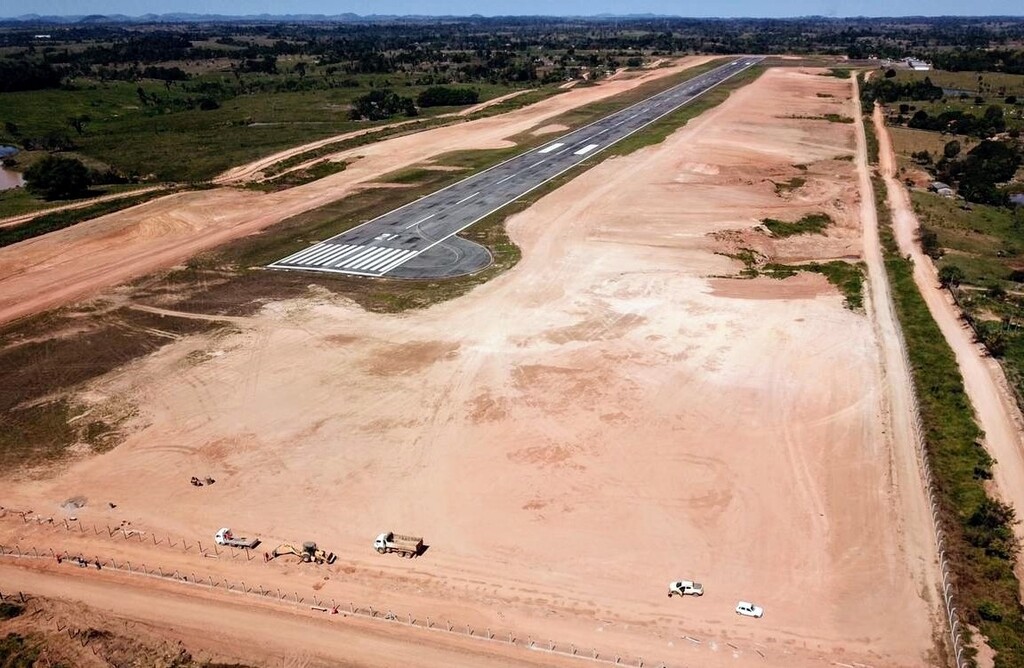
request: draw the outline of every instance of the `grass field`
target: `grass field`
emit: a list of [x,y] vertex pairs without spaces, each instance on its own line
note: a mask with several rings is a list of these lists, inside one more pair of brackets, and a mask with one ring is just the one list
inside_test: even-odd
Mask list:
[[[362,84],[358,87],[292,92],[257,92],[226,99],[217,110],[181,109],[183,102],[197,94],[147,81],[143,83],[76,81],[76,89],[5,93],[0,108],[0,129],[5,122],[17,125],[17,137],[8,130],[0,130],[0,143],[20,144],[20,137],[39,137],[61,132],[73,140],[81,153],[118,170],[163,181],[199,181],[208,179],[226,169],[293,146],[376,124],[348,119],[348,108],[352,99],[369,91],[374,77],[354,77]],[[414,97],[427,87],[410,85],[399,75],[388,76],[394,90],[404,96]],[[485,84],[474,84],[483,101],[510,92],[515,88]],[[92,120],[87,123],[81,136],[67,123],[68,117],[88,115]],[[420,111],[425,118],[453,111],[451,107],[432,107]],[[210,74],[205,80],[216,82],[227,75]],[[143,103],[136,89],[141,88],[148,102]],[[534,95],[552,94],[553,87]]]
[[896,70],[896,81],[905,82],[922,81],[926,78],[930,79],[934,85],[947,89],[952,89],[970,91],[972,95],[979,92],[986,97],[1001,97],[1008,95],[1024,96],[1024,75],[1008,74],[993,72],[986,72],[982,73],[969,71],[951,72],[939,70],[922,71]]
[[946,143],[955,139],[960,142],[964,154],[980,142],[978,140],[970,137],[944,134],[923,130],[913,129],[897,126],[889,126],[889,131],[895,152],[900,156],[909,157],[914,152],[927,151],[934,156],[941,156]]

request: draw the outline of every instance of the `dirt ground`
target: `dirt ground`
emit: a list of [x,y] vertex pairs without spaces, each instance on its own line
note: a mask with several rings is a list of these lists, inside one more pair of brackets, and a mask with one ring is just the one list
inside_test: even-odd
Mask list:
[[[173,195],[0,249],[0,324],[63,304],[157,270],[173,266],[204,250],[253,233],[286,218],[342,198],[387,173],[454,151],[506,147],[512,145],[506,138],[530,130],[567,111],[633,89],[642,84],[709,61],[713,57],[697,56],[685,58],[673,67],[660,68],[633,79],[608,82],[564,93],[512,112],[402,136],[332,154],[331,159],[352,161],[343,172],[285,191],[265,193],[233,188],[221,188]],[[232,171],[227,180],[246,177],[265,167],[268,160],[277,161],[325,142],[317,142]]]
[[[818,278],[729,280],[742,266],[721,254],[751,247],[782,261],[861,256],[852,125],[805,118],[837,112],[853,117],[850,82],[808,71],[773,69],[659,145],[605,161],[510,220],[510,233],[524,254],[516,268],[456,300],[402,315],[374,315],[333,297],[276,302],[226,334],[189,336],[91,385],[80,401],[130,400],[137,408],[133,435],[114,451],[74,462],[56,477],[8,484],[0,504],[62,518],[61,501],[77,494],[89,501],[74,514],[87,525],[127,522],[140,531],[208,540],[220,525],[264,538],[267,549],[283,541],[315,540],[340,556],[332,568],[205,558],[160,547],[10,521],[0,522],[1,540],[78,549],[372,605],[645,658],[647,665],[824,665],[935,666],[934,553],[928,550],[928,517],[907,511],[921,484],[893,450],[886,413],[889,402],[873,323]],[[754,228],[764,216],[793,220],[814,210],[827,212],[838,222],[826,235],[772,239]],[[373,536],[384,530],[422,534],[430,548],[415,562],[372,552]],[[682,577],[704,582],[703,598],[666,599],[666,584]],[[398,165],[376,145],[342,177],[351,178],[366,163]],[[741,598],[766,607],[761,620],[739,617],[732,610]],[[807,184],[779,192],[776,184],[800,174]],[[217,479],[201,489],[188,485],[191,475]],[[173,217],[195,215],[195,202],[186,201]],[[421,138],[419,159],[438,147]],[[357,646],[350,661],[373,663]],[[252,633],[277,628],[269,616]]]

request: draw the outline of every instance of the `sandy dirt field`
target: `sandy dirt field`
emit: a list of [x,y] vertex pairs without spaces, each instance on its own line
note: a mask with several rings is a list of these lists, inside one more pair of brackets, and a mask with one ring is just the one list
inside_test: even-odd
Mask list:
[[[276,542],[314,539],[341,557],[332,568],[215,559],[7,521],[0,524],[4,541],[71,543],[71,548],[242,578],[292,590],[527,634],[678,665],[933,666],[936,602],[927,518],[911,513],[921,485],[888,438],[888,399],[875,329],[818,276],[729,281],[741,265],[718,253],[750,246],[783,261],[860,255],[862,247],[854,163],[854,126],[795,117],[853,113],[849,81],[777,68],[655,147],[603,162],[510,220],[510,233],[524,253],[516,268],[457,300],[403,315],[375,315],[331,297],[274,303],[225,334],[188,337],[95,383],[79,398],[88,404],[119,397],[137,404],[136,432],[111,453],[81,459],[53,478],[7,485],[0,504],[60,516],[61,501],[80,494],[90,502],[75,513],[85,524],[130,522],[135,529],[207,540],[220,525]],[[795,219],[811,211],[828,211],[838,222],[827,235],[774,240],[754,229],[762,216]],[[430,549],[416,561],[375,554],[370,543],[383,530],[422,534]],[[700,598],[666,599],[666,584],[679,577],[703,581],[707,593]],[[738,617],[732,610],[741,598],[766,607],[761,620]],[[780,195],[774,185],[799,173],[807,185]],[[190,475],[215,477],[217,484],[194,489]]]
[[[713,58],[697,56],[683,59],[676,66],[654,70],[640,77],[577,89],[512,112],[381,141],[328,156],[332,159],[353,161],[343,172],[288,190],[268,194],[232,188],[224,188],[173,195],[0,249],[0,324],[63,304],[153,271],[175,265],[201,251],[256,232],[283,219],[340,199],[387,173],[454,151],[505,147],[512,144],[505,138],[533,129],[544,121],[574,108],[630,90],[642,83],[683,71]],[[238,173],[252,173],[243,168]]]
[[[1005,502],[1017,508],[1024,508],[1024,423],[1012,395],[1001,367],[975,340],[972,332],[948,292],[940,287],[936,268],[930,257],[924,254],[917,240],[919,224],[907,192],[896,176],[896,158],[880,107],[876,107],[873,118],[880,145],[879,169],[885,181],[893,216],[895,235],[901,251],[912,258],[914,265],[914,279],[934,318],[954,353],[964,381],[964,386],[984,435],[983,442],[990,455],[996,460],[992,476],[998,493]],[[1013,526],[1019,541],[1024,539],[1024,525],[1018,522]],[[1016,571],[1024,583],[1024,567],[1018,559]]]

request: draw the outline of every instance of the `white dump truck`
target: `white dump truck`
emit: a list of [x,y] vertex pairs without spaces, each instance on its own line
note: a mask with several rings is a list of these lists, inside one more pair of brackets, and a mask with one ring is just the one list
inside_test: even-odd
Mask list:
[[251,538],[236,536],[233,534],[230,528],[221,528],[215,535],[215,542],[219,545],[248,549],[255,549],[260,543],[259,538]]
[[393,532],[386,532],[378,535],[374,542],[374,547],[378,553],[382,554],[389,553],[397,553],[404,557],[411,558],[419,555],[423,548],[423,539],[419,537],[397,534]]
[[697,596],[702,596],[704,592],[703,586],[701,583],[685,580],[670,582],[668,590],[668,597],[692,595]]

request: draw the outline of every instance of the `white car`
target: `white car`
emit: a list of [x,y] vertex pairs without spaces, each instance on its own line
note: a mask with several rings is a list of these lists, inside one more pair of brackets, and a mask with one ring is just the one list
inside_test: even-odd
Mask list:
[[689,595],[702,596],[704,592],[703,585],[692,581],[683,580],[681,581],[675,581],[670,583],[668,589],[668,598],[675,595],[682,596]]
[[755,618],[759,618],[763,617],[764,611],[762,607],[746,601],[740,601],[737,605],[735,611],[736,613],[741,615]]

